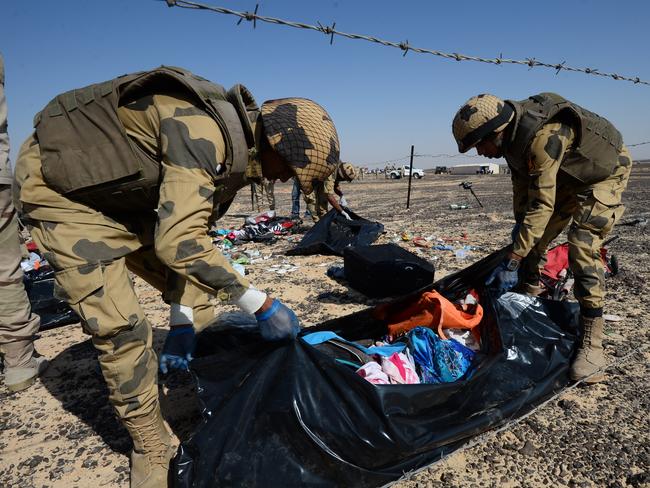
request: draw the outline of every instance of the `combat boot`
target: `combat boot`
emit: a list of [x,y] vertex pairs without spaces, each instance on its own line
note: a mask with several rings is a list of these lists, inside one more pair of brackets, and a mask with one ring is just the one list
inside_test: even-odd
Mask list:
[[171,437],[164,423],[159,406],[151,414],[123,421],[132,438],[134,446],[131,456],[130,488],[163,488],[168,486],[168,475],[169,463],[175,452],[175,448],[171,444]]
[[[590,375],[606,365],[606,362],[602,345],[604,321],[603,317],[588,318],[581,315],[580,320],[583,331],[582,343],[579,348],[576,358],[571,367],[570,376],[572,380],[577,381],[582,379]],[[592,384],[604,381],[605,375],[601,372],[585,380],[585,384]]]
[[49,364],[46,359],[37,355],[34,350],[32,339],[8,343],[3,345],[2,349],[4,358],[4,380],[8,390],[13,393],[21,391],[26,389],[35,383],[36,379],[46,370]]

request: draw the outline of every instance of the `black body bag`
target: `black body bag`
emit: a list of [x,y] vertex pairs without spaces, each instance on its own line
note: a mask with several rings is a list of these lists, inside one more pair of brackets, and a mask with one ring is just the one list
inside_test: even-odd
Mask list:
[[[346,487],[375,487],[394,481],[407,472],[424,467],[457,449],[473,437],[524,414],[567,384],[569,366],[576,346],[577,305],[536,299],[512,293],[497,298],[481,288],[488,273],[502,260],[506,250],[501,250],[465,269],[436,282],[433,287],[451,299],[461,296],[473,287],[480,291],[485,317],[481,327],[482,347],[468,373],[457,382],[437,385],[372,385],[348,367],[299,339],[281,343],[264,343],[254,328],[246,329],[229,325],[212,327],[201,333],[191,369],[196,378],[204,416],[191,438],[181,445],[169,472],[175,487],[284,487],[291,486]],[[386,331],[386,324],[376,318],[372,308],[311,327],[307,331],[332,330],[349,341],[381,337]],[[394,301],[389,307],[403,307],[413,296]]]

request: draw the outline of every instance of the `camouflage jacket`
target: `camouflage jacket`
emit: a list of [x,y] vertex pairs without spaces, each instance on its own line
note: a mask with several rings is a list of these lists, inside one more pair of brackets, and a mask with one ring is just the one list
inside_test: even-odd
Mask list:
[[[234,272],[218,249],[214,248],[208,232],[220,188],[219,175],[225,173],[226,137],[214,119],[206,112],[196,107],[194,100],[186,95],[155,95],[145,96],[119,108],[117,113],[128,135],[147,155],[159,157],[161,162],[161,178],[155,235],[156,255],[175,272],[188,278],[191,282],[227,301],[236,298],[248,288],[248,282]],[[229,296],[223,296],[224,290],[228,290]]]
[[510,128],[506,129],[504,144],[504,155],[510,168],[513,187],[513,207],[515,219],[522,224],[514,242],[513,252],[523,257],[527,255],[542,236],[554,211],[557,188],[577,193],[586,190],[593,184],[606,179],[622,165],[630,165],[630,160],[618,157],[623,145],[620,133],[606,120],[554,94],[540,94],[525,101],[517,102],[507,101],[515,106],[516,117]]

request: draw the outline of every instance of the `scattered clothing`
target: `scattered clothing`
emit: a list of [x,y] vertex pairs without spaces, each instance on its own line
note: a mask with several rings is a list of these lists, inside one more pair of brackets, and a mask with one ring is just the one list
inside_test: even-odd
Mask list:
[[23,259],[20,263],[21,269],[22,267],[23,272],[26,272],[39,269],[43,266],[47,266],[48,265],[47,261],[42,258],[38,253],[34,252],[30,252],[28,259]]
[[358,374],[369,382],[375,384],[390,384],[390,380],[387,374],[383,370],[381,365],[376,362],[372,361],[365,364],[356,371],[357,375]]
[[397,338],[407,333],[412,329],[419,326],[429,327],[437,331],[442,340],[447,338],[442,328],[451,328],[472,329],[480,323],[483,317],[483,310],[480,304],[454,304],[436,291],[426,292],[414,303],[402,310],[385,317],[389,324],[388,329],[390,338]]
[[417,327],[408,333],[409,348],[412,352],[415,362],[419,368],[422,382],[431,384],[455,382],[463,377],[471,365],[475,355],[473,351],[462,345],[453,339],[441,340],[432,329],[425,327]]
[[391,384],[420,384],[420,379],[418,376],[413,358],[407,348],[404,353],[394,353],[388,357],[381,357],[381,368],[388,376]]
[[257,216],[247,218],[245,224],[239,229],[232,230],[222,229],[212,230],[210,234],[218,246],[226,249],[238,244],[245,242],[263,242],[270,243],[274,242],[279,235],[286,235],[294,231],[296,227],[296,223],[290,219],[285,217],[271,217],[276,212],[266,212]]

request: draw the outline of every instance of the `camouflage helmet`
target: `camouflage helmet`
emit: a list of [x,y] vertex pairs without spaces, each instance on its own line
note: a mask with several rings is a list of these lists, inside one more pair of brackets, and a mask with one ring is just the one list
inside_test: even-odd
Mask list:
[[338,170],[338,174],[341,179],[348,181],[354,180],[357,176],[357,171],[355,167],[349,163],[340,163]]
[[459,152],[464,153],[472,148],[488,135],[502,131],[514,117],[514,109],[502,99],[489,94],[481,94],[470,99],[457,111],[452,124],[452,131],[458,145]]
[[307,194],[312,192],[314,180],[323,181],[335,170],[338,163],[340,154],[338,137],[334,124],[325,110],[318,104],[309,99],[299,98],[285,98],[263,102],[261,109],[261,115],[264,132],[272,148],[285,160],[295,173],[303,192]]

